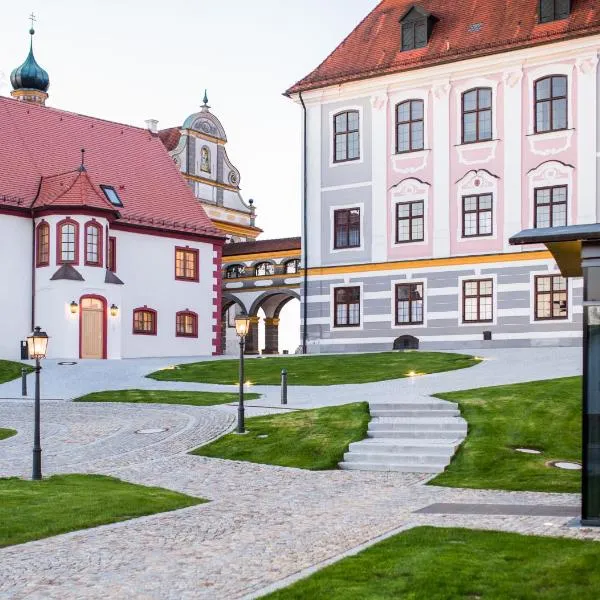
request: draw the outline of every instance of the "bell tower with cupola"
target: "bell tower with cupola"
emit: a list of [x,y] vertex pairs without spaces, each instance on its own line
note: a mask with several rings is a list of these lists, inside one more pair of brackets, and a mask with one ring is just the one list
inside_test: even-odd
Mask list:
[[50,84],[49,75],[37,62],[33,53],[33,37],[35,33],[33,26],[35,19],[33,13],[31,16],[32,25],[29,31],[30,37],[30,49],[27,57],[23,64],[13,70],[11,74],[10,79],[13,89],[11,92],[11,96],[21,101],[37,104],[43,106],[48,96],[47,90]]

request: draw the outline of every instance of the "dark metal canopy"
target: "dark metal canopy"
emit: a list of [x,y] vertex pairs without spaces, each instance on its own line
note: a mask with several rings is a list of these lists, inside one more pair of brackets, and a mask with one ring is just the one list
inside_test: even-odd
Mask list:
[[509,243],[514,245],[544,244],[552,254],[564,277],[583,277],[582,264],[582,247],[585,242],[600,242],[600,223],[524,230],[509,239]]

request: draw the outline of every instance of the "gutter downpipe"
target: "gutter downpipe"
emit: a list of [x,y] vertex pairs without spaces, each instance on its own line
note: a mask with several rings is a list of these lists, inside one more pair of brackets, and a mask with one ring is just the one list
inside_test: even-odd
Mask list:
[[305,103],[302,96],[302,92],[299,92],[299,97],[303,110],[303,195],[302,199],[303,213],[303,237],[302,242],[304,258],[303,287],[303,317],[302,340],[302,354],[307,355],[307,317],[308,275],[308,226],[307,203],[307,111]]

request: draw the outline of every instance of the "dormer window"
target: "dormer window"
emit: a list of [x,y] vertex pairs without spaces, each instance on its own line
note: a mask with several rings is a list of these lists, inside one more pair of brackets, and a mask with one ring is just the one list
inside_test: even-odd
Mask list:
[[100,185],[100,187],[104,193],[106,197],[111,204],[116,207],[123,207],[123,204],[117,192],[114,187],[106,185]]
[[539,5],[539,23],[545,23],[565,19],[569,17],[571,10],[571,0],[540,0]]
[[402,51],[408,51],[427,46],[436,18],[417,6],[412,6],[404,15],[400,20],[402,31]]

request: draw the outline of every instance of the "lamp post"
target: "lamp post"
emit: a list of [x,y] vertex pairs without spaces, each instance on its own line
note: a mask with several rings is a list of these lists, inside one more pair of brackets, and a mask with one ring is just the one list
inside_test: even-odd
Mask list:
[[38,326],[31,335],[27,337],[28,350],[30,358],[34,358],[36,362],[35,367],[35,379],[34,432],[33,461],[32,480],[42,480],[41,465],[40,421],[40,373],[41,369],[40,360],[45,358],[48,344],[48,335]]
[[240,351],[239,374],[239,394],[238,417],[238,422],[237,433],[241,434],[245,433],[244,406],[244,355],[245,339],[249,331],[250,325],[250,318],[245,314],[241,314],[235,317],[235,323],[236,333],[239,338]]

